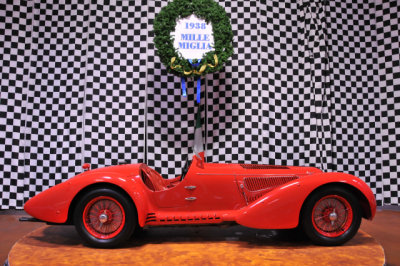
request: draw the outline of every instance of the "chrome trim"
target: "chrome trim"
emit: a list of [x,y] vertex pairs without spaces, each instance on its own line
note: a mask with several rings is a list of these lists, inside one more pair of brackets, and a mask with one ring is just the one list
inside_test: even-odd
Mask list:
[[104,224],[105,223],[108,221],[108,215],[104,213],[100,215],[99,218],[100,223]]
[[188,186],[183,187],[188,190],[192,190],[196,189],[196,186],[192,185]]
[[247,206],[249,204],[246,194],[244,190],[246,190],[244,188],[244,184],[242,183],[240,184],[240,188],[242,191],[242,193],[245,199],[246,203]]
[[197,175],[218,175],[233,176],[237,177],[238,176],[245,176],[256,177],[273,176],[271,177],[277,176],[281,177],[292,176],[302,176],[307,175],[306,173],[296,174],[281,174],[277,173],[271,174],[239,174],[235,173],[229,174],[223,174],[205,173],[197,173]]
[[188,197],[186,198],[185,199],[185,200],[190,201],[194,201],[198,198],[194,197]]

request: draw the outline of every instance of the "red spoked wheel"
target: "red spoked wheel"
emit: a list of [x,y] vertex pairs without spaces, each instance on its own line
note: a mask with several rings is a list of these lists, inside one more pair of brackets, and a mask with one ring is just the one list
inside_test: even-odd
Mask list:
[[100,196],[91,200],[86,206],[83,213],[83,219],[84,225],[87,231],[92,235],[97,238],[104,239],[109,239],[114,237],[120,233],[123,228],[125,224],[125,212],[123,208],[120,203],[113,198],[105,196]]
[[306,202],[303,208],[301,224],[307,236],[315,243],[321,245],[340,245],[351,239],[358,231],[361,221],[361,209],[357,198],[347,189],[340,187],[327,187],[312,194]]
[[137,216],[136,209],[132,202],[124,193],[108,188],[98,188],[81,195],[74,212],[74,222],[76,229],[83,239],[90,245],[95,247],[106,248],[114,247],[120,244],[126,240],[132,235],[137,224]]
[[348,201],[344,198],[337,195],[330,195],[322,198],[316,203],[313,209],[312,214],[312,220],[314,228],[322,235],[329,237],[337,237],[341,235],[347,231],[350,227],[353,219],[353,212],[351,206]]

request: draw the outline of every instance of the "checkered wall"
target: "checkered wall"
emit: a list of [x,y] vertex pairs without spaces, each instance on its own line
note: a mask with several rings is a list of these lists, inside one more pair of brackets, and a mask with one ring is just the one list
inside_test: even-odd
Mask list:
[[145,121],[145,111],[147,63],[147,38],[148,18],[147,1],[99,1],[94,1],[85,8],[88,27],[87,34],[86,81],[84,100],[84,128],[83,147],[84,161],[92,163],[92,168],[97,168],[106,165],[113,165],[123,162],[135,163],[144,161]]
[[312,165],[330,171],[328,163],[330,159],[330,145],[329,116],[327,110],[327,100],[329,75],[326,75],[326,48],[324,26],[324,12],[322,4],[311,1],[266,1],[261,23],[262,28],[261,41],[262,78],[263,144],[263,162],[270,164],[297,165]]
[[0,6],[0,53],[2,56],[0,60],[1,75],[0,116],[0,171],[2,176],[0,178],[0,204],[1,208],[7,208],[11,207],[22,206],[23,202],[25,170],[24,166],[25,162],[24,154],[25,144],[25,135],[28,92],[31,39],[32,17],[32,6],[31,2],[26,2],[20,3],[16,2],[15,5],[5,5],[3,2]]
[[59,4],[52,1],[20,1],[1,5],[2,38],[0,46],[2,55],[1,106],[0,164],[2,176],[0,180],[1,208],[22,208],[25,200],[46,189],[81,172],[81,165],[85,162],[90,162],[93,168],[125,161],[134,162],[144,162],[146,77],[147,73],[147,1],[118,1],[114,3],[97,1],[90,1],[68,4]]
[[[234,162],[316,166],[325,170],[345,171],[357,175],[371,186],[380,204],[399,204],[400,91],[399,46],[399,7],[396,1],[330,1],[296,0],[282,1],[251,0],[247,1],[219,1],[230,17],[234,36],[234,54],[221,72],[207,75],[201,81],[201,110],[207,161]],[[73,176],[80,171],[83,162],[90,162],[93,168],[115,164],[121,161],[145,162],[167,178],[179,175],[186,156],[192,152],[195,114],[198,108],[195,102],[195,80],[187,79],[188,97],[181,97],[180,79],[167,73],[154,48],[152,27],[155,16],[167,1],[74,1],[70,4],[59,4],[52,1],[38,0],[0,3],[0,62],[1,74],[0,127],[0,204],[2,209],[22,208],[24,201],[39,192]]]
[[230,16],[234,38],[233,42],[234,54],[222,72],[205,76],[206,84],[206,123],[207,127],[206,134],[206,140],[207,160],[215,162],[233,162],[258,163],[262,162],[262,125],[261,102],[262,101],[260,84],[262,63],[260,65],[260,38],[261,26],[260,26],[262,3],[258,1],[220,1],[222,5]]
[[[78,171],[78,166],[81,162],[82,156],[81,142],[82,138],[83,102],[85,87],[85,56],[86,46],[85,41],[87,26],[84,19],[85,5],[67,5],[59,4],[49,5],[43,2],[36,2],[32,8],[32,13],[28,13],[31,18],[30,37],[28,41],[30,45],[28,85],[26,91],[27,100],[26,105],[24,135],[24,166],[23,198],[29,198],[37,192],[59,183]],[[16,200],[20,200],[21,193],[19,193]]]
[[380,112],[381,100],[377,59],[378,61],[377,46],[376,23],[371,23],[375,18],[375,4],[361,1],[357,3],[331,2],[327,10],[328,16],[329,64],[332,80],[331,104],[333,161],[334,170],[348,172],[358,176],[370,184],[371,189],[375,192],[378,201],[382,202],[382,144]]
[[382,168],[383,174],[382,178],[383,186],[383,203],[388,204],[399,205],[400,201],[400,181],[399,177],[400,169],[400,25],[400,8],[399,1],[393,0],[388,1],[378,1],[376,8],[376,29],[377,33],[378,65],[379,66],[378,73],[380,85],[380,92],[381,113],[380,117],[382,142]]

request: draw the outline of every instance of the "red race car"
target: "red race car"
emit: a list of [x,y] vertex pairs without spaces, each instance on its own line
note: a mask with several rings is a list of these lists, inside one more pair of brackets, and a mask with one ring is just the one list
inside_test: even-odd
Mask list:
[[78,232],[87,243],[96,247],[115,247],[131,237],[137,228],[170,225],[201,225],[231,223],[259,229],[286,229],[300,227],[313,242],[320,245],[340,245],[352,238],[358,231],[362,217],[372,220],[376,211],[376,201],[370,188],[359,178],[343,173],[325,173],[316,168],[244,164],[230,164],[206,163],[202,153],[186,163],[182,175],[168,180],[145,164],[128,164],[88,170],[90,166],[86,165],[86,171],[31,198],[24,206],[26,212],[38,220],[54,224],[74,224]]

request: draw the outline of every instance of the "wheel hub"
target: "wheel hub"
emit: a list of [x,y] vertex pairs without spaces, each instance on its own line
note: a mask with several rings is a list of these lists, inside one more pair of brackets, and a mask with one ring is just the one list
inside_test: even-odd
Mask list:
[[99,218],[100,223],[104,224],[105,223],[108,221],[108,215],[104,213],[100,215]]
[[334,211],[329,214],[329,218],[332,223],[335,222],[338,218],[338,216],[336,212]]

